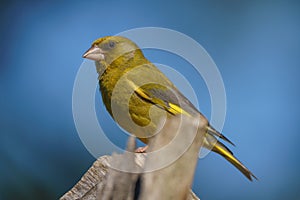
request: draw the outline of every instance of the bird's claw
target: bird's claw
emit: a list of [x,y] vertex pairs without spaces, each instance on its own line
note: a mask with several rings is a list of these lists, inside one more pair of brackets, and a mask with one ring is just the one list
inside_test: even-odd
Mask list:
[[135,153],[146,153],[147,148],[148,150],[148,145],[145,145],[147,146],[137,148],[135,151]]

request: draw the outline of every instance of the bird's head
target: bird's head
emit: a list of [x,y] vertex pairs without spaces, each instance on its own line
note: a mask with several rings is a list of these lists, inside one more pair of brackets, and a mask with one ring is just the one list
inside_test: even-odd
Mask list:
[[124,37],[118,36],[105,36],[107,37],[100,38],[94,41],[91,47],[84,53],[83,58],[85,58],[96,61],[103,61],[107,64],[111,63],[116,59],[120,57],[125,55],[128,56],[128,53],[133,52],[137,51],[136,50],[140,51],[138,46],[135,43],[128,39]]

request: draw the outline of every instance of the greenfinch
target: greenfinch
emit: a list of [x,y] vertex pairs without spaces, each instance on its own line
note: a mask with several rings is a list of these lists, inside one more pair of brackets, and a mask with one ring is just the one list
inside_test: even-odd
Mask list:
[[[84,53],[83,57],[95,61],[96,68],[99,75],[99,84],[103,102],[107,110],[115,121],[123,128],[130,133],[134,134],[143,142],[147,144],[150,137],[154,135],[159,128],[162,116],[170,117],[175,115],[182,114],[190,116],[195,116],[200,115],[206,119],[196,108],[175,86],[156,66],[146,59],[141,50],[135,43],[125,37],[117,36],[107,36],[94,41],[89,49]],[[203,143],[204,147],[218,153],[235,166],[239,170],[250,180],[257,179],[233,154],[224,144],[217,140],[218,137],[229,143],[234,144],[222,134],[216,130],[208,123]]]

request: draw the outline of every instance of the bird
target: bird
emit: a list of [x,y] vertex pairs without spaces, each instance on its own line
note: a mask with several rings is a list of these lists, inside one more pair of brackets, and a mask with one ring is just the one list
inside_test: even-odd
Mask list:
[[[161,116],[166,115],[169,117],[181,114],[191,116],[200,115],[206,119],[204,115],[194,106],[158,68],[145,57],[138,45],[128,38],[121,36],[106,36],[95,40],[87,51],[83,54],[83,58],[89,59],[94,61],[99,77],[98,77],[101,95],[106,109],[115,121],[125,130],[133,134],[143,142],[147,144],[151,136],[155,135],[159,127]],[[203,146],[222,156],[234,166],[251,181],[258,178],[243,164],[235,157],[230,149],[217,138],[219,138],[234,146],[230,140],[208,123],[207,122],[206,132],[203,141]],[[143,149],[140,149],[141,152],[146,151],[147,146]]]

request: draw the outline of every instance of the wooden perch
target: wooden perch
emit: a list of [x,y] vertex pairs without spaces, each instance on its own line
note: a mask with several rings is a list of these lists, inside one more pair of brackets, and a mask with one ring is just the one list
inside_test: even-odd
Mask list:
[[[126,152],[120,155],[114,154],[111,156],[103,156],[98,159],[73,188],[60,198],[62,200],[73,200],[77,199],[88,200],[135,200],[166,199],[195,200],[199,199],[190,189],[193,179],[194,172],[198,157],[200,147],[201,147],[207,121],[203,119],[199,120],[191,120],[191,118],[180,116],[167,121],[162,130],[150,140],[149,149],[146,154],[140,153],[133,153],[136,147],[135,138],[131,137],[129,139]],[[199,129],[196,127],[203,127]]]

